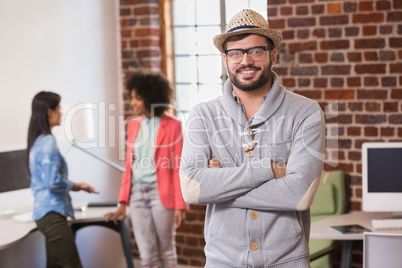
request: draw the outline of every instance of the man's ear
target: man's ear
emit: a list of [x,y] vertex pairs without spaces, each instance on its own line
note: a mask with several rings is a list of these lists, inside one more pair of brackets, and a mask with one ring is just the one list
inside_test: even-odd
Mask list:
[[277,50],[275,49],[273,49],[270,54],[271,58],[271,65],[274,66],[277,60]]
[[226,69],[228,69],[227,62],[227,58],[226,54],[223,54],[223,61]]

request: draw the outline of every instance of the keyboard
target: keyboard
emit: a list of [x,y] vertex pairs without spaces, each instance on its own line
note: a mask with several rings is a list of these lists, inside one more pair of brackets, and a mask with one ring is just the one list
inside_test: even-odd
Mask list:
[[372,221],[372,225],[374,229],[402,229],[402,218],[398,218],[400,219],[373,219]]

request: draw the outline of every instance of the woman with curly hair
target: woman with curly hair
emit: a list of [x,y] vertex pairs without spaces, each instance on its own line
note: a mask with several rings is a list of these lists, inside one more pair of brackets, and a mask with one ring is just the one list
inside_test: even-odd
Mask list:
[[119,209],[115,212],[106,214],[107,219],[115,222],[120,218],[124,218],[126,214],[126,207],[129,206],[134,235],[140,255],[142,267],[161,267],[168,268],[177,266],[177,258],[175,244],[175,230],[180,226],[183,215],[183,210],[187,210],[187,205],[183,199],[180,186],[179,174],[180,160],[183,141],[181,122],[166,113],[170,103],[171,91],[168,81],[161,75],[149,73],[133,73],[127,81],[127,87],[131,99],[130,104],[136,117],[130,120],[127,126],[127,141],[126,164],[119,196]]

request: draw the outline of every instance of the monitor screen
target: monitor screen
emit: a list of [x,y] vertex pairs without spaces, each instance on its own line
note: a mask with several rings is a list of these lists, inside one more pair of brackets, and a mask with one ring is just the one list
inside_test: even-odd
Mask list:
[[29,188],[30,184],[30,180],[28,179],[26,163],[26,150],[18,150],[14,151],[0,152],[0,193],[28,188]]
[[363,209],[364,211],[391,212],[402,212],[402,143],[398,142],[375,142],[371,143],[364,143],[362,147],[362,180],[363,192],[362,197]]

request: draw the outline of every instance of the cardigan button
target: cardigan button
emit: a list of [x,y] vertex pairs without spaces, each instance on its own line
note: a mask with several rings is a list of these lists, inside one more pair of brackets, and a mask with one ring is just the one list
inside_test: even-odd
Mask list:
[[254,211],[252,213],[251,211],[251,216],[253,219],[257,219],[259,215],[258,216],[258,212]]
[[258,243],[254,242],[253,243],[252,242],[250,246],[252,250],[257,250],[259,246]]

